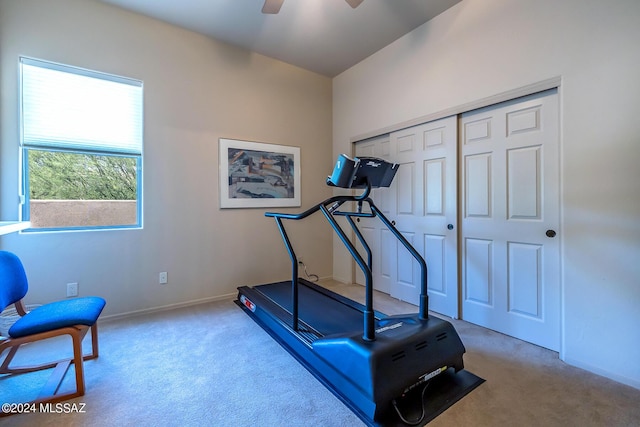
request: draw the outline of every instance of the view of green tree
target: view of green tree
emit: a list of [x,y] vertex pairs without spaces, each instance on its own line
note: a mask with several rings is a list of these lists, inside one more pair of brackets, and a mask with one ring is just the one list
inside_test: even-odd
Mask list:
[[30,198],[36,200],[137,200],[137,177],[136,158],[132,157],[107,156],[61,152],[46,151],[28,149],[29,184]]

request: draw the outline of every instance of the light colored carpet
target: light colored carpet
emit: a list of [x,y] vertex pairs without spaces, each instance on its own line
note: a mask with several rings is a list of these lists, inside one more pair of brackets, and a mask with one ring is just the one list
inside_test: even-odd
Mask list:
[[[85,404],[83,413],[40,413],[16,415],[0,419],[1,426],[361,426],[361,421],[235,305],[229,300],[125,319],[102,322],[100,326],[100,358],[85,363],[87,395],[67,402]],[[452,321],[466,346],[465,365],[468,370],[486,379],[484,383],[433,421],[434,426],[640,426],[640,391],[569,366],[558,360],[557,353],[460,321]],[[39,373],[0,379],[0,402],[16,402],[33,397],[28,387],[47,377]],[[376,309],[391,314],[417,311],[414,307],[377,294]],[[23,359],[33,359],[59,352],[67,343],[58,341],[25,349]],[[362,299],[361,287],[328,283],[330,288],[358,300]]]

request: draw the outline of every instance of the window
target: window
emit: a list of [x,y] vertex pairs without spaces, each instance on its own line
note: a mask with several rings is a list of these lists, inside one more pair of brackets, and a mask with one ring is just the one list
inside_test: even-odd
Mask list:
[[70,229],[120,228],[141,228],[142,196],[142,113],[143,97],[142,82],[135,80],[29,58],[20,58],[21,79],[22,163],[22,189],[24,197],[22,208],[22,219],[31,221],[31,231]]

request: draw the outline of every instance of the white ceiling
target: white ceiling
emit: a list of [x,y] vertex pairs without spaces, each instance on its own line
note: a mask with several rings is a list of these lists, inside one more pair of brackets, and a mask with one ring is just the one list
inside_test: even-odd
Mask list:
[[364,0],[358,8],[353,9],[343,0],[285,0],[278,15],[268,15],[261,12],[265,0],[100,0],[108,3],[165,21],[309,70],[328,76],[333,77],[352,66],[456,4],[462,0]]

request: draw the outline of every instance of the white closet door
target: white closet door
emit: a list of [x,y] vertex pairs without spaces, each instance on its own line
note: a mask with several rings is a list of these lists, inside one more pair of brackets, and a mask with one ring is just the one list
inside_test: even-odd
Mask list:
[[[395,222],[398,229],[426,260],[428,268],[429,309],[455,318],[458,314],[457,245],[457,166],[457,122],[456,117],[448,117],[440,120],[396,132],[389,136],[356,144],[355,156],[371,156],[378,157],[401,164],[391,188],[374,190],[371,195],[375,203],[389,219]],[[418,305],[421,285],[419,267],[410,254],[377,219],[363,219],[359,225],[373,252],[373,276],[374,288],[399,299]],[[356,269],[356,282],[364,285],[364,276]]]
[[460,119],[461,155],[460,175],[461,191],[460,203],[462,216],[461,231],[462,319],[557,351],[560,344],[559,236],[559,165],[558,95],[556,89],[542,93],[463,114]]
[[[457,118],[453,116],[396,132],[391,134],[391,160],[400,164],[393,186],[394,200],[389,217],[396,222],[396,227],[424,258],[428,268],[427,280],[430,310],[452,317],[458,316],[457,246],[457,160]],[[397,244],[396,255],[392,260],[391,295],[405,301],[418,304],[421,286],[419,265],[402,245]]]

